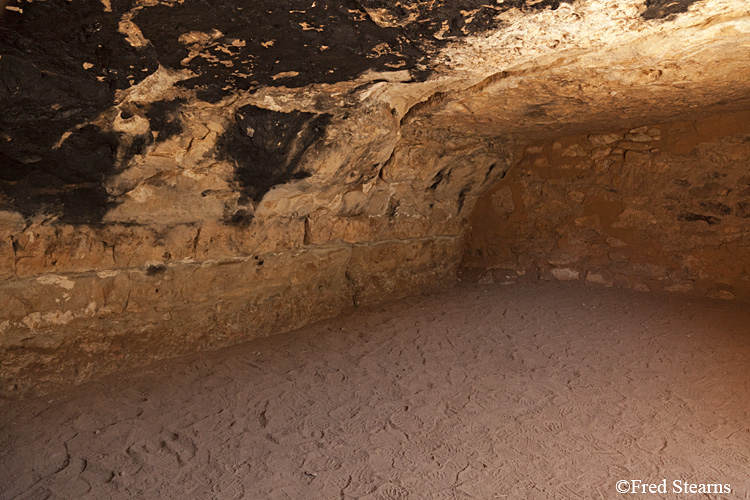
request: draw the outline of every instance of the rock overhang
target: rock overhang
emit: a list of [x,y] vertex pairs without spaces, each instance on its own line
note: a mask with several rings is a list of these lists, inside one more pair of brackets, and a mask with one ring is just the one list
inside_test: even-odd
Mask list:
[[[750,52],[748,14],[739,2],[726,0],[680,1],[541,1],[383,2],[372,0],[330,5],[324,2],[183,1],[17,2],[2,16],[2,59],[5,92],[2,124],[4,205],[28,218],[47,213],[69,223],[100,223],[122,200],[123,189],[112,189],[113,179],[165,141],[197,133],[194,126],[185,125],[186,115],[214,115],[216,138],[193,163],[210,156],[223,166],[224,189],[237,192],[225,220],[238,220],[237,213],[247,213],[248,197],[256,204],[272,186],[312,176],[305,152],[327,138],[326,126],[341,129],[374,106],[386,106],[398,120],[381,121],[379,128],[395,128],[401,139],[433,129],[435,136],[458,135],[486,138],[565,133],[581,127],[615,128],[642,120],[675,118],[700,110],[731,110],[750,106],[747,59],[736,55]],[[239,144],[237,134],[246,119],[239,109],[266,109],[286,123],[302,112],[317,124],[297,152],[258,166],[257,176],[248,160],[266,155],[246,133],[234,158],[226,144]],[[286,127],[270,127],[282,134],[265,142],[286,145]],[[91,157],[74,161],[68,151],[85,151]],[[371,139],[394,136],[380,130]],[[340,173],[325,178],[334,183],[343,178]]]

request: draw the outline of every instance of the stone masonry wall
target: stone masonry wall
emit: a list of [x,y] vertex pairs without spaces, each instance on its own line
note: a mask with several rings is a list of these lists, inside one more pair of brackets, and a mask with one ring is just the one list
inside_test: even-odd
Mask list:
[[597,285],[626,287],[640,290],[685,292],[716,298],[750,300],[750,112],[738,112],[694,122],[650,124],[606,134],[570,136],[529,146],[507,176],[481,197],[472,215],[465,265],[467,274],[486,281],[503,281],[524,275],[545,280],[582,280]]

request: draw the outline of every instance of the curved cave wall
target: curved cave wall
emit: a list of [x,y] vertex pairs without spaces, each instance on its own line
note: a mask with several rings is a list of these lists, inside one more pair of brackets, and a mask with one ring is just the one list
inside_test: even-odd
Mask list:
[[[750,14],[743,2],[731,0],[597,0],[385,2],[366,0],[331,3],[304,1],[14,0],[5,3],[0,25],[0,396],[17,397],[188,352],[216,348],[284,331],[357,307],[452,286],[461,267],[467,277],[500,279],[503,272],[579,279],[635,288],[687,290],[723,297],[745,297],[747,268],[735,262],[747,242],[745,187],[747,117],[750,101]],[[621,224],[645,225],[643,234]]]

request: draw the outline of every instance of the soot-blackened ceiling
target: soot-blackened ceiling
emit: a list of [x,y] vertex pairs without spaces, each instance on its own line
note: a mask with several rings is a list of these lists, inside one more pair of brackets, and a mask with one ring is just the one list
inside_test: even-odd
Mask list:
[[[498,27],[497,15],[514,8],[527,12],[555,8],[574,0],[430,1],[347,0],[335,3],[318,0],[187,0],[152,2],[128,0],[78,0],[16,1],[9,4],[0,22],[0,205],[31,217],[41,213],[58,215],[63,222],[97,224],[113,203],[105,189],[106,181],[153,142],[182,133],[177,113],[186,102],[181,98],[153,102],[138,109],[122,110],[122,118],[135,111],[144,115],[151,127],[148,133],[125,143],[118,133],[91,123],[116,104],[116,93],[138,84],[160,68],[192,71],[192,76],[177,83],[200,100],[213,103],[237,91],[250,91],[269,86],[300,87],[351,80],[366,71],[408,70],[414,81],[426,80],[432,71],[430,59],[445,43]],[[245,196],[258,201],[273,185],[306,175],[293,168],[302,151],[321,136],[327,117],[279,113],[243,107],[219,144],[219,155],[235,163],[237,184]],[[646,17],[661,17],[685,10],[694,0],[647,0]],[[127,26],[135,25],[145,40],[135,44]],[[294,153],[277,149],[291,143],[291,132],[297,139]],[[247,127],[254,123],[263,137],[246,135]]]
[[688,7],[700,0],[646,0],[647,9],[643,12],[642,17],[645,19],[658,19],[665,18],[669,16],[687,11]]

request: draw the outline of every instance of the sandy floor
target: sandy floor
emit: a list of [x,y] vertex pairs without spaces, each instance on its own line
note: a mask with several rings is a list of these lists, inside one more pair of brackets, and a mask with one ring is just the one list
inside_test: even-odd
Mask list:
[[[310,328],[220,351],[164,362],[148,370],[84,386],[56,397],[10,404],[0,409],[0,498],[281,499],[447,499],[750,498],[750,308],[745,305],[553,284],[549,285],[461,286],[446,294],[409,300],[314,325]],[[616,481],[635,479],[667,485],[668,494],[619,495]],[[674,481],[727,485],[732,494],[674,494]]]

